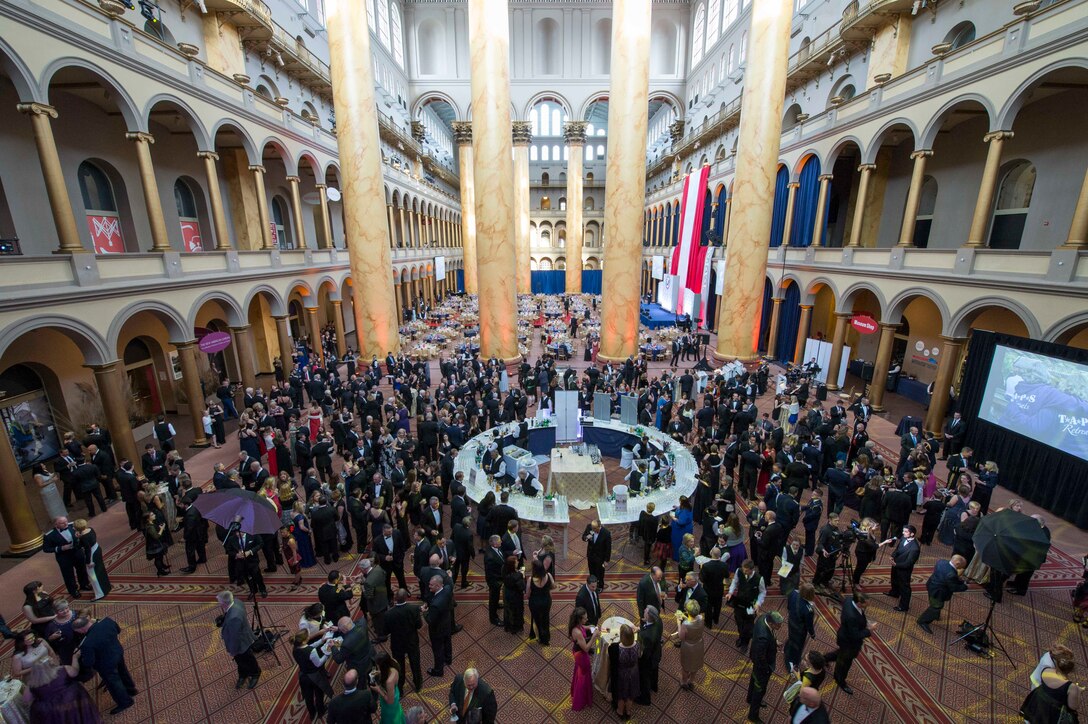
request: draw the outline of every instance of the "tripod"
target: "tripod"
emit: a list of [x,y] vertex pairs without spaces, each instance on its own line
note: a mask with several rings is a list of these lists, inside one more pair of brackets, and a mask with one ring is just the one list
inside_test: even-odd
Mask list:
[[847,591],[847,582],[850,581],[852,587],[853,568],[850,556],[850,551],[849,544],[844,544],[839,552],[839,559],[838,564],[840,580],[838,593],[828,588],[828,597],[840,604],[845,600]]
[[278,640],[287,635],[287,628],[280,626],[265,626],[258,601],[255,597],[253,601],[253,609],[250,619],[250,625],[257,638],[255,646],[260,653],[266,654],[271,653],[278,667],[281,663],[275,647]]
[[979,648],[990,650],[990,657],[994,655],[992,649],[996,648],[1004,654],[1015,670],[1015,663],[997,636],[992,625],[992,620],[996,604],[995,600],[991,599],[988,613],[983,623],[968,628],[969,624],[960,629],[969,628],[960,637],[949,643],[948,648],[961,641],[969,638],[968,645],[977,641]]

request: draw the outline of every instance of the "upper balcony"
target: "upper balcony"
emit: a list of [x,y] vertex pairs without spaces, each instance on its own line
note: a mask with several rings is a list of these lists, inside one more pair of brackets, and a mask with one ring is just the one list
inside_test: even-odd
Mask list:
[[876,30],[894,20],[895,16],[905,12],[910,12],[915,4],[914,0],[852,0],[843,12],[842,20],[838,27],[839,34],[844,41],[870,42]]

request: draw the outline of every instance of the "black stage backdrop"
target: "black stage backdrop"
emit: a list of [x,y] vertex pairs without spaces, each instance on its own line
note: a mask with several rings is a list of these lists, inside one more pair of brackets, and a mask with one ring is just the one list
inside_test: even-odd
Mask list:
[[[1088,528],[1088,462],[984,420],[978,416],[995,350],[998,345],[1088,365],[1088,351],[1048,342],[981,330],[973,330],[963,377],[961,400],[964,417],[969,421],[965,444],[975,450],[975,460],[981,463],[991,459],[999,465],[999,485],[1083,528]],[[1007,501],[995,499],[991,507],[1002,507]]]

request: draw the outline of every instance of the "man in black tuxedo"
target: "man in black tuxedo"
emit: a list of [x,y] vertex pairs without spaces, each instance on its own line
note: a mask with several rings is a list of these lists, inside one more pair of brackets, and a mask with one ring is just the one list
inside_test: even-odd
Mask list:
[[962,448],[966,432],[966,425],[961,417],[961,413],[957,411],[953,413],[952,418],[943,426],[943,444],[941,454],[942,459],[945,459],[952,455],[958,454]]
[[907,524],[914,507],[915,499],[909,495],[903,490],[896,487],[892,487],[884,492],[881,502],[881,539],[887,539],[889,531],[897,531]]
[[[497,715],[497,700],[492,687],[482,680],[477,669],[471,668],[465,670],[464,675],[456,675],[450,689],[449,700],[451,712],[455,712],[461,721],[477,721],[481,724],[495,724]],[[468,716],[470,712],[479,711],[479,715]]]
[[81,598],[80,590],[91,590],[82,549],[76,543],[75,529],[64,516],[53,520],[53,528],[43,538],[43,552],[54,554],[68,593],[73,598]]
[[125,505],[127,520],[131,531],[140,530],[140,503],[138,497],[138,492],[140,488],[140,483],[131,462],[127,460],[122,460],[116,474],[121,497]]
[[145,445],[145,452],[141,459],[141,463],[144,475],[150,482],[161,483],[166,475],[166,466],[165,455],[157,449],[151,444]]
[[900,460],[901,466],[913,450],[923,441],[917,426],[911,426],[909,430],[901,436]]
[[267,597],[267,589],[261,573],[258,555],[262,548],[262,537],[258,535],[245,533],[238,528],[235,532],[229,534],[224,544],[226,555],[235,561],[234,565],[235,577],[244,579],[248,584],[252,600],[259,592],[262,597]]
[[774,511],[769,510],[763,515],[766,523],[760,542],[758,557],[760,574],[766,585],[770,585],[774,569],[773,564],[775,558],[781,555],[788,533],[778,521]]
[[428,506],[423,512],[420,517],[420,524],[433,545],[442,534],[443,530],[441,505],[437,496],[430,497]]
[[707,609],[708,598],[705,586],[701,585],[697,576],[693,571],[688,571],[684,579],[678,586],[674,598],[677,604],[677,611],[683,611],[689,601],[694,601],[700,606],[700,612],[705,613]]
[[343,679],[344,689],[343,693],[332,698],[328,704],[326,718],[327,724],[372,724],[372,716],[378,712],[378,708],[373,696],[368,688],[358,689],[359,671],[350,668],[344,675]]
[[475,557],[473,528],[471,516],[466,515],[454,523],[452,537],[454,556],[454,562],[451,575],[454,580],[460,577],[462,589],[467,588],[467,578],[470,560]]
[[778,650],[778,644],[775,634],[781,627],[784,619],[779,611],[772,611],[760,616],[755,623],[750,654],[753,666],[750,676],[746,700],[749,706],[748,721],[755,722],[761,721],[759,714],[776,662]]
[[592,520],[583,533],[582,538],[587,544],[587,561],[590,575],[596,577],[602,592],[605,588],[605,566],[611,559],[611,536],[609,531],[601,525],[600,520]]
[[667,585],[664,581],[664,572],[659,566],[653,566],[648,573],[643,576],[636,589],[636,606],[638,611],[644,611],[647,606],[654,606],[657,611],[664,610],[664,605],[666,601]]
[[366,488],[364,492],[364,498],[368,500],[372,506],[377,506],[380,498],[382,506],[387,506],[391,503],[393,494],[391,485],[385,482],[380,473],[376,472],[372,475],[371,482]]
[[348,670],[365,671],[369,672],[373,665],[374,653],[374,648],[370,638],[366,619],[362,617],[357,621],[353,621],[350,617],[346,616],[337,620],[337,628],[341,637],[341,644],[332,651],[332,658],[338,663],[344,664]]
[[845,461],[837,460],[834,467],[828,469],[824,474],[824,481],[828,488],[827,507],[828,513],[841,513],[847,492],[851,483],[851,477],[845,468]]
[[494,506],[488,514],[487,519],[489,531],[489,535],[496,535],[501,536],[506,533],[508,524],[510,520],[514,520],[518,518],[517,512],[512,506],[508,505],[509,495],[508,491],[503,491],[500,495],[500,503]]
[[453,660],[452,649],[452,587],[443,585],[442,576],[436,575],[431,577],[428,584],[431,595],[430,603],[426,604],[424,613],[428,623],[433,657],[433,668],[427,672],[430,676],[443,677],[445,665],[452,665]]
[[868,605],[868,595],[857,590],[851,598],[847,599],[843,604],[841,616],[841,624],[836,636],[837,649],[824,655],[826,659],[834,663],[834,679],[839,688],[848,695],[853,695],[854,691],[846,682],[849,671],[854,661],[859,654],[865,639],[869,637],[876,624],[868,622],[865,611]]
[[587,579],[585,584],[580,588],[576,596],[575,606],[584,608],[587,613],[587,624],[596,626],[600,618],[601,612],[601,606],[598,591],[598,579],[591,574]]
[[966,559],[960,555],[954,555],[948,560],[939,560],[935,565],[934,570],[927,582],[926,586],[929,597],[929,606],[917,620],[918,625],[928,633],[933,634],[929,624],[939,619],[942,608],[952,597],[954,593],[967,590],[968,586],[962,577],[967,565]]
[[187,563],[187,567],[180,569],[185,573],[192,573],[196,571],[196,566],[207,562],[206,546],[208,539],[208,522],[192,504],[190,500],[183,498],[178,501],[178,509],[181,513]]
[[430,555],[431,545],[430,541],[424,536],[422,529],[417,528],[413,533],[413,551],[412,556],[413,568],[413,572],[419,582],[420,590],[420,598],[423,599],[427,591],[427,582],[421,577],[421,572],[424,567],[428,565]]
[[501,540],[498,535],[491,535],[489,539],[489,546],[484,553],[484,564],[485,580],[488,587],[489,596],[488,603],[489,620],[492,625],[502,626],[503,622],[498,616],[498,604],[503,584],[503,574],[505,558],[501,548]]
[[318,590],[318,600],[325,609],[326,619],[330,621],[338,621],[343,617],[350,617],[348,602],[352,600],[354,596],[352,588],[341,584],[341,576],[339,571],[333,570],[328,574],[326,583],[321,585]]
[[640,645],[639,667],[640,695],[635,702],[641,705],[651,705],[651,691],[656,692],[658,687],[658,675],[662,653],[663,625],[659,616],[659,610],[653,606],[648,606],[642,610],[642,621],[638,631],[638,637]]
[[909,524],[902,527],[901,537],[897,539],[890,539],[883,541],[880,545],[894,545],[891,555],[893,563],[890,576],[891,589],[885,595],[898,599],[898,603],[894,610],[905,612],[909,610],[911,598],[910,582],[913,569],[920,557],[920,546],[916,539],[916,526]]
[[728,565],[721,560],[721,549],[714,545],[710,552],[710,559],[700,569],[701,580],[706,592],[706,620],[708,628],[713,628],[717,626],[719,621],[725,589],[724,581],[728,575]]
[[802,687],[789,707],[790,724],[830,724],[830,718],[826,707],[822,702],[821,694],[817,689],[810,687]]
[[132,706],[134,702],[132,697],[138,693],[136,686],[128,670],[124,657],[124,650],[119,640],[120,627],[114,620],[108,617],[99,620],[80,615],[72,624],[73,631],[82,635],[83,639],[79,647],[81,668],[92,669],[97,672],[114,701],[116,706],[110,711],[110,715],[116,715]]
[[508,523],[508,529],[501,542],[500,548],[505,558],[510,557],[516,557],[519,566],[523,565],[525,560],[525,554],[520,537],[519,524],[518,520],[513,520]]
[[330,565],[335,561],[339,561],[339,548],[337,540],[337,531],[336,527],[337,515],[336,510],[328,504],[326,496],[320,496],[317,504],[311,511],[311,521],[314,541],[315,553],[323,558],[325,565]]
[[391,589],[391,580],[395,574],[399,588],[407,588],[404,572],[403,561],[406,550],[406,544],[401,533],[397,531],[389,524],[384,524],[381,536],[375,537],[372,543],[373,554],[379,565],[385,573],[387,589]]
[[463,483],[463,475],[459,473],[457,474],[462,477],[454,479],[453,488],[453,496],[450,503],[451,509],[451,519],[455,524],[470,515],[470,507],[464,496],[465,490]]
[[417,693],[422,689],[422,679],[418,631],[422,626],[422,618],[419,605],[408,603],[408,591],[402,588],[397,591],[393,607],[386,613],[385,620],[386,630],[389,636],[390,651],[402,672],[400,683],[402,692],[408,671],[405,667],[406,657],[411,668],[412,682]]
[[106,512],[107,504],[100,487],[99,468],[89,461],[77,465],[72,473],[75,489],[77,494],[87,507],[88,517],[92,517],[96,515],[94,503],[96,499],[102,512]]

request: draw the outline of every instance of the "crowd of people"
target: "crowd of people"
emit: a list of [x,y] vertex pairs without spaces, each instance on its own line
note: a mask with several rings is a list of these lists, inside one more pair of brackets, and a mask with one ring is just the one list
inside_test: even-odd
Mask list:
[[[916,622],[928,634],[944,605],[971,580],[986,584],[987,595],[999,602],[1005,590],[1023,595],[1032,574],[1009,577],[986,568],[974,551],[972,532],[988,511],[999,472],[992,462],[979,463],[962,443],[964,422],[956,414],[939,438],[912,427],[902,437],[898,462],[884,458],[866,432],[873,410],[867,398],[830,404],[812,398],[804,370],[775,387],[769,368],[723,367],[698,387],[694,369],[651,373],[644,358],[562,372],[550,355],[522,363],[514,385],[500,362],[468,354],[439,359],[437,385],[426,361],[390,354],[361,366],[352,350],[339,359],[333,330],[324,331],[319,353],[302,341],[287,368],[278,362],[270,390],[246,388],[239,411],[228,379],[210,400],[204,424],[217,445],[226,444],[225,420],[238,417],[238,463],[215,465],[214,490],[248,489],[276,510],[282,527],[272,536],[217,529],[232,587],[219,593],[221,642],[237,666],[237,688],[257,686],[260,648],[242,599],[269,595],[263,575],[285,567],[296,589],[319,560],[332,569],[290,639],[302,696],[312,721],[428,722],[420,706],[405,712],[400,699],[408,683],[418,693],[425,686],[420,631],[426,623],[431,652],[427,677],[444,678],[456,659],[457,591],[467,588],[471,561],[481,557],[490,624],[510,634],[550,647],[552,592],[556,585],[555,544],[546,534],[531,546],[506,492],[470,502],[453,460],[468,438],[497,425],[523,420],[533,406],[551,408],[556,390],[575,390],[587,411],[596,392],[637,397],[640,424],[655,426],[689,448],[698,464],[698,488],[673,511],[646,510],[629,531],[648,569],[635,592],[639,620],[611,632],[602,628],[602,593],[611,556],[611,533],[594,520],[583,534],[590,570],[564,632],[575,658],[570,693],[574,711],[593,705],[593,655],[607,657],[610,706],[624,720],[653,701],[662,657],[676,647],[683,690],[692,690],[702,673],[707,640],[719,630],[735,630],[738,653],[751,661],[746,717],[758,723],[782,644],[791,722],[831,721],[819,691],[829,672],[840,691],[852,695],[848,674],[875,626],[865,615],[876,580],[866,572],[882,550],[891,558],[890,591],[896,611],[911,612],[911,575],[924,545],[949,544],[952,555],[938,561],[927,584],[928,605]],[[111,585],[93,531],[84,519],[69,523],[65,514],[77,495],[88,508],[122,499],[131,529],[141,531],[158,576],[170,575],[169,551],[180,531],[189,574],[208,561],[209,524],[194,506],[202,487],[194,484],[173,444],[173,427],[161,420],[142,460],[113,463],[107,431],[94,426],[81,441],[70,435],[55,472],[37,471],[42,492],[58,508],[45,548],[55,555],[71,599],[107,596]],[[119,648],[88,657],[87,632],[116,643],[116,623],[90,620],[34,583],[27,585],[25,613],[31,628],[16,645],[36,706],[87,710],[85,721],[97,721],[80,683],[92,669],[100,674],[121,712],[136,693]],[[495,691],[471,668],[452,676],[448,705],[464,721],[496,722]],[[817,594],[843,602],[833,649],[815,649]],[[1072,671],[1059,655],[1044,672],[1040,708],[1064,690],[1056,678]],[[658,468],[648,453],[633,466],[634,485],[654,485]],[[351,552],[360,560],[353,576],[336,570],[342,555]],[[770,610],[765,599],[777,582],[786,611]],[[935,475],[941,445],[950,473],[946,488]],[[331,661],[345,669],[339,694],[329,678]],[[1076,709],[1076,689],[1065,687],[1065,706]],[[755,401],[770,392],[770,411],[760,413]],[[807,581],[805,559],[815,563]]]

